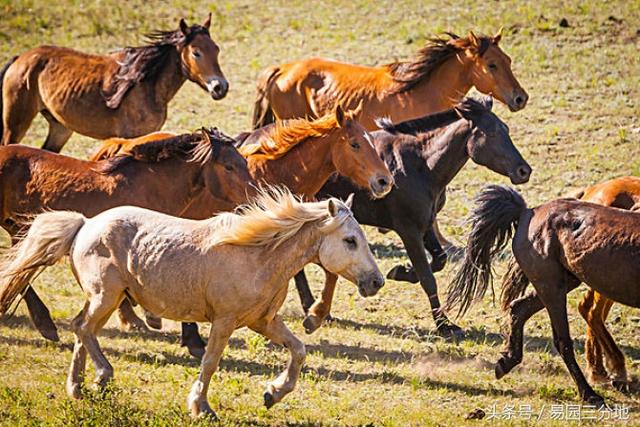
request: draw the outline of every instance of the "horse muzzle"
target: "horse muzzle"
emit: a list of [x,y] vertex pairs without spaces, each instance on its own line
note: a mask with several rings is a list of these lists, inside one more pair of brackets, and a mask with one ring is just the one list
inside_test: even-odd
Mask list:
[[532,171],[531,167],[527,164],[523,164],[519,166],[513,171],[508,175],[513,185],[523,184],[529,181]]
[[207,90],[212,98],[212,99],[216,100],[220,100],[224,98],[228,92],[229,84],[227,80],[222,78],[212,78],[207,84]]
[[507,105],[511,112],[516,112],[524,109],[528,102],[529,96],[523,89],[520,89],[515,91],[509,99]]
[[375,272],[362,277],[357,281],[357,285],[359,293],[364,297],[369,297],[373,296],[383,287],[385,282],[384,278],[380,272]]
[[379,176],[375,178],[370,180],[369,184],[370,190],[374,198],[379,199],[385,197],[391,190],[393,186],[394,182],[393,177],[383,175],[379,175]]

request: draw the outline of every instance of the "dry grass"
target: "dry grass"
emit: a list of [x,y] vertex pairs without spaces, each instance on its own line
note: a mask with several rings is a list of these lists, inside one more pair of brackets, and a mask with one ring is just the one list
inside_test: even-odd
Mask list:
[[[371,65],[411,55],[429,35],[447,30],[493,32],[505,26],[504,48],[514,59],[514,71],[531,96],[529,107],[514,115],[501,106],[495,108],[512,129],[512,137],[535,170],[531,182],[520,189],[532,205],[615,176],[640,173],[640,64],[639,59],[640,3],[627,1],[587,2],[520,1],[460,3],[449,1],[300,1],[175,2],[101,0],[97,2],[0,0],[0,60],[46,42],[100,52],[141,41],[139,35],[154,28],[173,28],[180,16],[202,20],[209,9],[214,12],[213,36],[222,47],[221,62],[232,87],[226,99],[215,103],[195,85],[186,84],[172,103],[165,129],[183,131],[214,125],[230,133],[249,129],[255,79],[261,69],[274,63],[317,54]],[[527,325],[527,348],[523,365],[500,382],[494,379],[492,368],[502,345],[500,311],[488,301],[475,308],[461,324],[470,331],[468,340],[451,344],[434,335],[426,298],[419,286],[389,281],[377,298],[361,299],[352,285],[341,281],[333,314],[340,319],[311,336],[304,336],[299,305],[293,290],[283,309],[289,325],[307,343],[309,355],[298,389],[270,411],[262,407],[262,387],[282,369],[288,354],[248,331],[237,331],[211,386],[210,400],[225,425],[457,425],[486,423],[463,419],[474,408],[529,405],[538,410],[560,402],[577,403],[575,387],[553,347],[546,315],[539,314]],[[0,424],[13,425],[177,425],[190,423],[184,401],[199,366],[177,345],[177,324],[170,322],[162,333],[119,333],[112,319],[100,340],[117,373],[111,393],[75,403],[65,397],[64,384],[73,338],[67,323],[81,307],[82,298],[66,265],[59,265],[40,276],[36,285],[61,328],[62,344],[47,344],[31,327],[22,306],[13,319],[0,320]],[[452,184],[442,220],[445,232],[461,243],[466,230],[463,223],[471,197],[482,185],[506,180],[475,165],[468,165]],[[611,314],[611,330],[625,351],[632,376],[640,375],[639,312],[617,305]],[[396,235],[382,235],[368,228],[383,272],[407,258]],[[582,290],[571,295],[570,318],[579,361],[583,366],[584,323],[575,309]],[[631,424],[639,424],[638,390],[626,396],[607,387],[597,387],[611,403],[631,406]],[[76,134],[64,150],[71,155],[85,157],[97,144]],[[44,120],[38,119],[27,136],[27,143],[39,145],[46,135]],[[454,263],[436,276],[442,290],[452,276]],[[316,293],[321,278],[316,269],[311,276]],[[490,423],[521,424],[527,421],[494,420]],[[558,27],[561,17],[568,20],[570,28]],[[546,418],[544,425],[565,424]]]

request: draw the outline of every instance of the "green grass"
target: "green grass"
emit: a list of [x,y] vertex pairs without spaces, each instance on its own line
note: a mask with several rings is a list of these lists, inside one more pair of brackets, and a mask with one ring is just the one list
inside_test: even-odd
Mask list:
[[[257,73],[270,64],[316,55],[366,64],[381,63],[413,54],[429,35],[443,31],[492,33],[504,25],[503,48],[512,56],[514,72],[532,97],[526,109],[514,115],[501,105],[495,110],[511,126],[512,137],[534,169],[531,182],[520,189],[531,206],[608,178],[640,172],[640,63],[639,59],[640,3],[636,1],[582,2],[529,1],[469,2],[400,0],[308,2],[300,0],[197,2],[114,1],[32,1],[0,0],[0,61],[34,46],[49,43],[100,53],[141,41],[141,34],[155,28],[173,28],[181,16],[202,21],[209,10],[214,11],[212,33],[221,48],[221,65],[231,84],[227,98],[215,103],[199,88],[188,82],[172,102],[165,130],[188,131],[204,125],[217,126],[232,134],[249,128]],[[419,286],[389,281],[377,298],[361,299],[353,286],[341,280],[333,312],[340,320],[324,327],[312,336],[305,336],[301,324],[301,310],[293,289],[282,310],[291,329],[307,343],[309,354],[298,388],[281,403],[268,411],[262,407],[262,388],[285,366],[287,353],[246,330],[237,331],[213,380],[208,398],[225,425],[432,425],[527,424],[524,420],[466,421],[465,416],[476,408],[530,405],[537,411],[560,402],[578,403],[574,385],[552,344],[547,316],[539,313],[527,325],[527,349],[522,366],[498,382],[492,369],[502,346],[503,315],[488,299],[459,323],[471,331],[471,339],[453,344],[435,336],[426,297]],[[0,321],[0,425],[183,425],[191,423],[184,407],[188,391],[199,367],[178,345],[178,323],[166,322],[164,331],[144,334],[119,332],[113,318],[99,340],[115,369],[115,380],[109,392],[76,403],[65,396],[64,385],[73,339],[68,322],[82,306],[82,297],[65,264],[47,270],[35,283],[61,328],[61,344],[46,343],[32,328],[21,305],[14,318]],[[506,183],[507,179],[474,165],[468,165],[451,185],[441,220],[445,233],[461,244],[468,229],[463,225],[472,196],[486,183]],[[611,331],[625,351],[630,372],[636,379],[640,373],[639,312],[616,304],[611,315]],[[366,229],[370,240],[383,246],[378,259],[383,272],[406,259],[397,236]],[[570,296],[570,322],[579,363],[583,366],[584,324],[576,309],[582,289]],[[640,424],[637,384],[633,395],[624,395],[607,387],[597,386],[610,403],[631,406],[631,424]],[[95,149],[96,142],[75,134],[65,148],[66,154],[83,157]],[[46,135],[45,121],[37,119],[24,142],[39,146]],[[455,267],[453,262],[436,278],[444,291]],[[315,293],[319,290],[320,275],[316,268],[310,276]],[[558,24],[564,16],[571,26],[561,29]],[[545,418],[544,425],[565,425]]]

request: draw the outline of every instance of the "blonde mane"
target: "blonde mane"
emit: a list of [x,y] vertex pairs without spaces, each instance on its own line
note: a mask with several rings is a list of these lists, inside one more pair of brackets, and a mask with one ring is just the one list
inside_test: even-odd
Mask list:
[[275,248],[298,233],[306,223],[319,222],[319,228],[324,232],[329,232],[335,229],[352,216],[351,212],[348,207],[336,199],[332,199],[336,205],[338,213],[335,217],[329,216],[328,205],[329,201],[305,203],[298,197],[293,195],[288,189],[272,187],[266,190],[262,190],[252,203],[239,207],[234,214],[229,212],[220,214],[209,220],[209,226],[214,232],[209,243],[213,246],[227,244],[246,246],[268,246]]
[[[299,119],[291,119],[282,121],[278,120],[259,143],[247,145],[239,148],[240,153],[245,157],[255,154],[261,154],[272,160],[277,159],[283,156],[293,148],[309,138],[322,138],[340,127],[333,112],[315,120]],[[353,113],[349,112],[345,112],[345,118],[349,119],[353,119]]]

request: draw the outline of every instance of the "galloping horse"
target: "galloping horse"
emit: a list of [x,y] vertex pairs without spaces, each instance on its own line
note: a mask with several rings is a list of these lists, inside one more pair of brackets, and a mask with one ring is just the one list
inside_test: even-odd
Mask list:
[[[597,291],[590,288],[577,308],[587,323],[587,338],[585,343],[586,371],[590,382],[599,383],[610,381],[613,386],[622,391],[628,389],[629,382],[624,357],[604,323],[614,302]],[[544,305],[535,293],[516,299],[520,294],[504,294],[503,308],[509,311],[511,319],[511,329],[506,350],[500,362],[500,376],[505,375],[523,360],[523,330],[526,321],[537,312],[543,309]],[[604,182],[587,188],[573,195],[581,200],[606,206],[635,211],[640,205],[640,178],[628,176]],[[525,287],[528,280],[516,262],[512,261],[509,267],[509,273],[504,280],[509,289],[519,289],[511,283],[521,282]],[[605,367],[605,356],[611,376]]]
[[291,355],[286,370],[267,386],[264,396],[265,406],[271,407],[294,389],[305,358],[305,346],[288,328],[277,313],[286,298],[289,277],[311,262],[320,262],[326,269],[356,284],[363,297],[374,296],[384,283],[362,230],[351,214],[349,206],[335,199],[316,203],[302,203],[287,192],[276,192],[274,196],[263,194],[251,205],[243,207],[239,213],[225,213],[207,220],[197,221],[178,218],[140,208],[126,206],[109,210],[89,219],[76,212],[49,212],[36,217],[26,236],[3,261],[0,271],[0,313],[5,312],[17,294],[25,288],[34,274],[68,255],[76,278],[86,295],[86,304],[72,323],[76,341],[66,386],[67,392],[72,398],[80,398],[87,352],[95,364],[97,386],[105,386],[113,376],[113,369],[100,348],[96,335],[126,295],[156,315],[177,320],[211,322],[211,330],[200,372],[189,393],[187,404],[192,416],[204,414],[215,415],[207,400],[208,387],[233,330],[246,326],[288,349]]
[[97,139],[104,139],[115,136],[134,137],[161,129],[167,115],[167,105],[187,79],[196,83],[211,94],[214,100],[222,99],[227,94],[228,84],[218,64],[219,49],[209,34],[211,14],[204,24],[189,26],[181,18],[178,31],[155,31],[148,36],[150,42],[147,46],[129,47],[109,55],[91,55],[65,48],[50,46],[40,46],[13,58],[0,72],[0,140],[3,145],[20,143],[36,114],[41,113],[49,122],[49,132],[43,148],[58,153],[74,131]]
[[[246,158],[251,177],[257,184],[284,185],[296,194],[310,201],[333,174],[338,173],[354,183],[355,187],[374,198],[384,197],[391,189],[394,181],[392,176],[372,145],[370,136],[354,117],[358,114],[358,109],[345,113],[339,105],[334,111],[316,120],[296,119],[276,123],[248,134],[242,134],[239,150]],[[212,206],[221,207],[221,203],[213,201],[210,195],[202,194],[181,216],[194,219],[209,218],[213,213]],[[200,357],[204,350],[204,341],[199,337],[196,324],[183,324],[182,335],[182,345],[186,346],[192,355]],[[113,155],[148,139],[143,138],[134,141],[107,141],[95,156],[99,157]],[[327,272],[327,283],[336,282],[338,277]],[[301,287],[300,277],[296,274],[296,286]],[[147,138],[155,138],[157,134],[151,134]],[[235,205],[228,205],[230,210]]]
[[[395,186],[384,199],[374,200],[342,177],[328,182],[319,193],[320,197],[326,196],[343,197],[354,192],[356,201],[354,213],[360,223],[395,230],[401,238],[415,270],[404,275],[412,277],[400,278],[395,267],[386,278],[419,282],[428,296],[438,333],[446,336],[458,333],[459,328],[451,323],[441,310],[434,273],[445,267],[446,255],[435,237],[433,222],[438,210],[442,208],[443,194],[447,186],[469,160],[509,177],[514,184],[527,182],[532,170],[512,143],[507,126],[491,111],[492,103],[491,98],[485,98],[482,103],[467,97],[452,109],[395,125],[385,122],[380,123],[384,129],[371,133],[376,149],[393,174]],[[304,324],[308,333],[318,328],[329,313],[335,285],[331,283],[324,287],[320,299],[310,308]],[[425,249],[432,255],[433,261],[429,266]]]
[[[148,143],[134,147],[127,154],[99,162],[85,161],[26,146],[16,145],[0,147],[0,225],[14,238],[25,231],[24,219],[49,209],[75,210],[91,217],[114,206],[133,205],[175,215],[181,215],[197,197],[206,192],[218,199],[237,204],[244,203],[253,183],[248,172],[246,161],[233,146],[232,139],[217,131],[204,130]],[[47,309],[30,286],[25,295],[30,315],[41,334],[51,340],[58,340],[57,332]]]
[[[521,194],[510,188],[502,186],[489,186],[476,197],[476,205],[470,216],[472,227],[461,266],[452,283],[447,302],[449,307],[460,303],[460,314],[464,314],[474,300],[482,297],[492,281],[492,260],[510,240],[518,269],[512,269],[503,282],[503,307],[509,308],[512,328],[508,340],[508,352],[503,353],[495,368],[496,376],[501,378],[522,360],[521,347],[523,328],[532,304],[516,306],[525,299],[516,300],[524,291],[531,280],[538,298],[547,310],[551,321],[554,345],[564,361],[578,388],[579,395],[587,402],[599,406],[604,405],[604,399],[590,386],[575,359],[567,316],[567,294],[582,282],[608,298],[621,303],[640,308],[640,215],[625,210],[606,207],[573,199],[558,199],[529,210]],[[520,343],[520,354],[511,353],[514,341]]]
[[[511,111],[518,111],[526,106],[529,96],[512,73],[510,57],[500,49],[499,44],[502,38],[502,29],[494,36],[477,36],[471,31],[464,39],[448,32],[448,38],[431,38],[413,61],[392,63],[378,67],[368,67],[319,58],[313,58],[271,67],[265,70],[258,81],[253,120],[253,128],[259,128],[277,119],[287,119],[301,117],[319,117],[330,111],[338,104],[352,108],[362,101],[363,109],[358,119],[368,131],[377,130],[375,119],[384,117],[395,123],[413,119],[448,109],[459,103],[472,87],[485,94],[490,94],[508,106]],[[440,233],[436,223],[436,233],[440,242],[448,247],[454,247]]]

